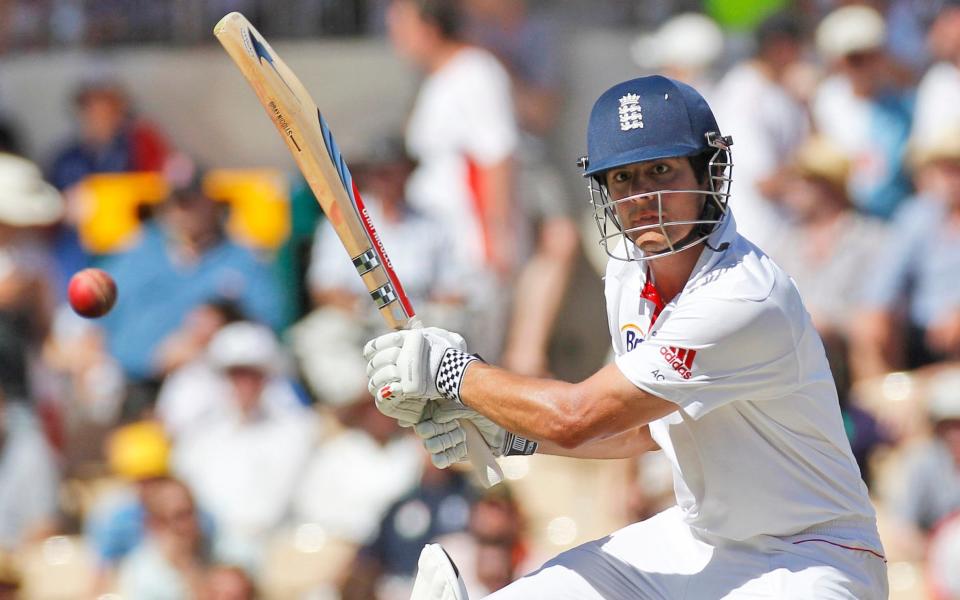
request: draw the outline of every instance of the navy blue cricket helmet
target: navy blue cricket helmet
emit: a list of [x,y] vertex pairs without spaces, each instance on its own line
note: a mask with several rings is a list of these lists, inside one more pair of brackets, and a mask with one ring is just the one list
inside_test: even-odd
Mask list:
[[[703,96],[689,85],[661,76],[656,75],[638,78],[617,84],[602,94],[593,106],[588,125],[587,138],[588,154],[580,160],[584,176],[591,179],[591,198],[601,235],[601,243],[610,256],[626,260],[646,260],[687,249],[706,239],[720,224],[727,211],[732,166],[729,149],[732,139],[722,136],[712,111]],[[622,242],[630,242],[628,235],[643,227],[624,231],[613,209],[618,202],[636,201],[642,196],[657,195],[658,203],[662,203],[664,194],[698,191],[707,197],[702,214],[691,232],[682,239],[673,242],[667,234],[669,249],[655,254],[639,254],[629,251],[615,252]],[[662,190],[629,198],[612,200],[607,192],[603,175],[608,170],[635,163],[665,158],[706,156],[703,163],[707,165],[709,190]],[[672,223],[662,220],[662,213],[660,223],[644,227],[668,231]],[[615,237],[618,244],[613,248],[608,242]],[[611,220],[616,227],[612,231],[607,224]]]

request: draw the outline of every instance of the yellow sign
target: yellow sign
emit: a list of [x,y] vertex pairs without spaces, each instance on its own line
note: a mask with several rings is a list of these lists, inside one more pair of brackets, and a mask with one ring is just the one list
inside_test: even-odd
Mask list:
[[[168,196],[168,187],[160,173],[140,172],[136,173],[115,173],[91,175],[82,180],[71,193],[71,202],[75,208],[75,217],[81,243],[86,250],[95,254],[113,253],[124,250],[135,242],[141,226],[140,215],[141,207],[160,203]],[[290,231],[289,189],[285,178],[279,171],[266,169],[219,169],[208,171],[203,180],[203,190],[210,198],[229,204],[227,232],[236,242],[255,249],[276,249],[287,239]]]

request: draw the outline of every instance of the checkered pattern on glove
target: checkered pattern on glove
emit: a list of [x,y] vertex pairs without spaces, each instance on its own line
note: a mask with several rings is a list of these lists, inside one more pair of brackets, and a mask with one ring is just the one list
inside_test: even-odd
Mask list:
[[454,348],[448,348],[443,355],[436,376],[436,388],[443,397],[462,404],[460,397],[460,389],[467,366],[473,362],[480,360],[478,356],[469,354]]

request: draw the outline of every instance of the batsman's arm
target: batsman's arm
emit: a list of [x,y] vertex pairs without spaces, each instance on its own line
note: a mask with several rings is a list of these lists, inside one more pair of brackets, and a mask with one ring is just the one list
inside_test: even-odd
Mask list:
[[517,375],[496,367],[477,362],[467,369],[459,391],[462,402],[508,430],[524,437],[542,442],[546,450],[552,453],[585,457],[584,453],[589,453],[592,444],[597,455],[604,451],[609,458],[617,444],[629,445],[628,450],[651,450],[647,424],[676,410],[677,405],[640,389],[625,377],[615,364],[608,365],[583,382],[573,383]]
[[575,448],[569,449],[552,442],[539,442],[537,453],[585,459],[611,459],[632,458],[649,451],[659,450],[659,445],[652,439],[648,425],[642,425],[608,437],[589,441]]

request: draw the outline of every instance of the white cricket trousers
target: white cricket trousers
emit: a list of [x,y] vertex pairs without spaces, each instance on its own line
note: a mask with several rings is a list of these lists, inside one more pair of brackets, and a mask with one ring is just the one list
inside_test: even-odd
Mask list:
[[680,508],[673,507],[645,521],[630,525],[605,538],[584,544],[561,554],[536,571],[487,597],[491,600],[617,600],[652,599],[675,600],[747,599],[808,600],[882,600],[888,597],[886,563],[882,557],[869,551],[858,549],[855,541],[818,534],[778,538],[766,536],[745,543],[725,541],[707,543],[682,521]]

